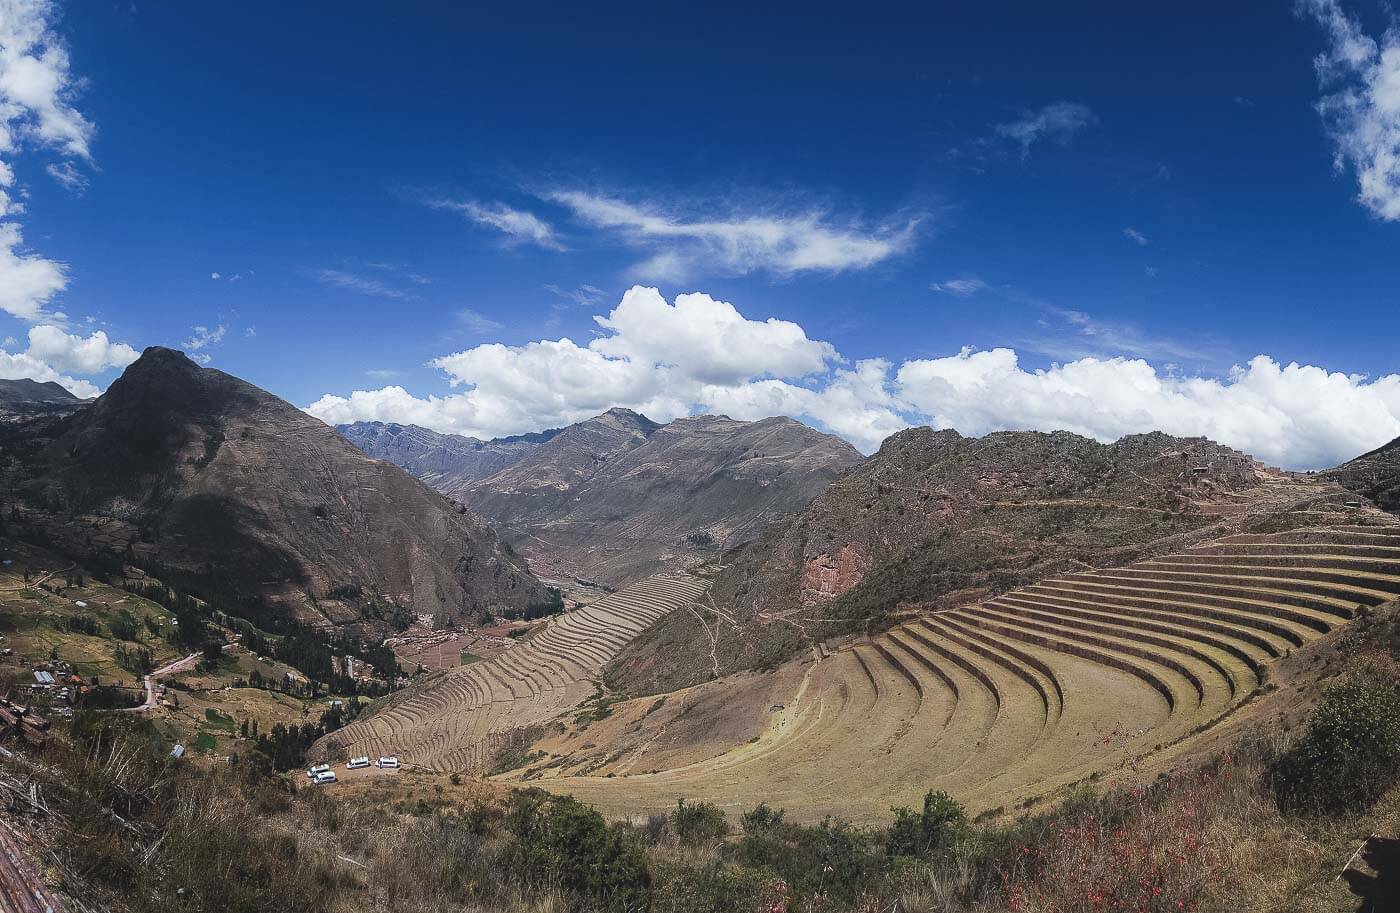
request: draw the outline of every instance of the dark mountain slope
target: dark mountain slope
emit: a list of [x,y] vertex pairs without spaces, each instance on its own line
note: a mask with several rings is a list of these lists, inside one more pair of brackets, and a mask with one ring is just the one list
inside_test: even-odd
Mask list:
[[1383,509],[1392,513],[1400,514],[1400,437],[1383,446],[1318,475],[1336,482],[1351,491],[1374,502]]
[[736,544],[757,536],[768,522],[800,509],[839,473],[862,459],[847,442],[782,417],[747,423],[716,416],[685,417],[662,427],[628,410],[617,409],[564,430],[515,465],[471,486],[463,495],[464,503],[500,524],[503,535],[535,561],[552,563],[556,571],[619,585]]
[[[726,555],[711,594],[726,614],[705,632],[693,616],[675,613],[632,645],[612,669],[618,684],[635,692],[668,690],[708,678],[717,664],[720,673],[767,665],[813,641],[835,634],[882,626],[904,606],[960,604],[1074,567],[1119,565],[1210,528],[1267,521],[1268,505],[1344,494],[1321,480],[1271,472],[1250,457],[1204,439],[1178,439],[1159,433],[1131,436],[1109,445],[1068,433],[1008,432],[972,438],[924,427],[906,430],[887,439],[877,454],[833,482],[800,514],[769,529],[761,539]],[[699,641],[707,650],[676,649]],[[715,640],[715,661],[709,659],[709,639]]]
[[459,497],[470,484],[512,466],[559,432],[555,430],[485,441],[460,435],[439,433],[418,426],[376,422],[358,422],[336,426],[339,432],[371,457],[391,461],[437,490],[452,497]]
[[[273,395],[220,371],[200,367],[177,351],[151,347],[92,406],[57,424],[52,441],[32,464],[38,473],[25,487],[30,503],[66,517],[101,516],[140,531],[132,551],[228,597],[261,598],[286,605],[295,615],[354,623],[375,603],[386,600],[418,613],[457,618],[496,604],[520,606],[543,596],[542,587],[481,521],[389,463],[371,459],[329,427]],[[61,529],[81,528],[81,521],[68,521]]]

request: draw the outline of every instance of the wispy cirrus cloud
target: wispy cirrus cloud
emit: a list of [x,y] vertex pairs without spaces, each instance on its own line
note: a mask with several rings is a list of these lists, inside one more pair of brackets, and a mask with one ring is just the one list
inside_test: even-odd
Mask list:
[[455,212],[474,224],[492,229],[504,235],[507,244],[532,244],[548,250],[562,251],[567,249],[552,225],[530,212],[517,209],[500,202],[481,203],[473,200],[459,201],[439,198],[427,200],[425,204],[432,208]]
[[603,290],[592,285],[584,284],[571,288],[564,288],[556,284],[547,284],[543,287],[558,297],[574,303],[580,306],[592,306],[601,302],[605,294]]
[[1047,140],[1064,145],[1078,132],[1097,123],[1099,119],[1088,106],[1079,102],[1061,101],[1049,104],[1038,110],[1025,112],[1017,119],[996,125],[993,132],[1020,145],[1022,158],[1027,157],[1033,145],[1042,140]]
[[1150,239],[1144,234],[1136,229],[1130,227],[1126,227],[1121,230],[1124,236],[1139,246],[1146,246],[1151,243]]
[[463,309],[456,312],[457,320],[475,334],[482,335],[500,330],[504,328],[503,324],[473,309]]
[[1334,166],[1339,173],[1349,169],[1355,174],[1359,188],[1358,199],[1364,208],[1383,221],[1400,221],[1400,26],[1392,25],[1378,40],[1366,34],[1358,20],[1348,15],[1337,0],[1302,0],[1297,9],[1320,24],[1328,37],[1329,47],[1314,60],[1321,88],[1328,92],[1315,105],[1334,147]]
[[378,279],[335,269],[318,269],[313,274],[316,280],[326,285],[373,297],[382,297],[396,299],[406,299],[412,297],[406,292],[388,285]]
[[632,276],[642,280],[681,281],[704,271],[740,275],[761,271],[787,276],[805,272],[836,273],[870,268],[910,248],[924,213],[914,213],[893,217],[871,228],[855,220],[840,221],[821,209],[752,212],[737,208],[708,214],[695,204],[665,206],[657,202],[634,202],[615,196],[580,190],[557,190],[544,194],[544,198],[567,208],[580,222],[612,233],[627,245],[651,252],[631,269]]
[[83,196],[89,185],[89,178],[71,162],[66,161],[57,163],[51,163],[45,166],[45,171],[56,182],[74,196]]
[[972,277],[958,278],[932,283],[930,287],[932,291],[945,294],[949,294],[961,298],[968,298],[973,296],[989,287],[988,283],[979,278]]

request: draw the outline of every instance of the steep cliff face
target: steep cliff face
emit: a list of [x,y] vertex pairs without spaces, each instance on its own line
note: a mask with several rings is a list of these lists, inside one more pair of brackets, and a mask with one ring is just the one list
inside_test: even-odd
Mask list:
[[230,596],[260,597],[284,605],[295,615],[344,622],[360,621],[367,600],[395,603],[417,613],[460,618],[495,604],[519,606],[544,596],[524,562],[500,544],[485,523],[389,463],[371,459],[329,427],[273,395],[222,372],[200,367],[177,351],[151,347],[93,405],[57,424],[26,488],[31,504],[71,516],[118,517],[137,530],[141,551],[160,564]]

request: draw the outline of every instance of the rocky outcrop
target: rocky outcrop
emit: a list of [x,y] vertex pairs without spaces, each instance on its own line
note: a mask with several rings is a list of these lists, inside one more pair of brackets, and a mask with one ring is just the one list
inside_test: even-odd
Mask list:
[[1400,514],[1400,437],[1383,446],[1318,475],[1336,482],[1357,495],[1369,499],[1388,512]]

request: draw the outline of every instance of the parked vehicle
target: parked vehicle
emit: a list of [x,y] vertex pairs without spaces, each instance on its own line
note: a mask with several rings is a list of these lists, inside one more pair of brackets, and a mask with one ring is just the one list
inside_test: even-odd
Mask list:
[[370,766],[370,758],[366,756],[349,759],[346,767],[351,770],[366,768]]
[[380,757],[376,762],[376,766],[380,768],[399,768],[399,759],[395,756],[387,756],[385,757]]
[[314,782],[319,785],[337,782],[336,774],[332,771],[326,770],[315,775]]
[[307,774],[308,778],[314,780],[321,774],[331,772],[331,767],[327,764],[320,764],[308,769]]

